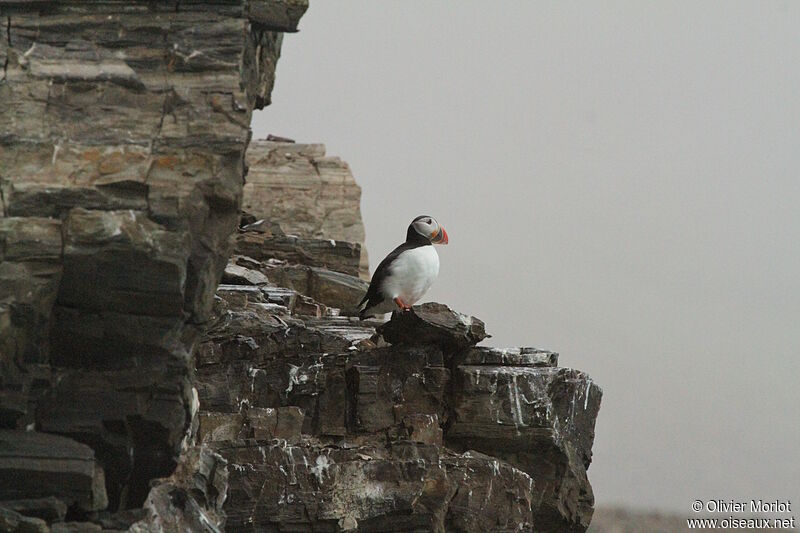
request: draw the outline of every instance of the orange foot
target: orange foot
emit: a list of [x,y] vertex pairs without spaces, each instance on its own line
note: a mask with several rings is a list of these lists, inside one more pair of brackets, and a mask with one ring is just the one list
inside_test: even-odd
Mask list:
[[412,310],[412,307],[407,304],[401,299],[397,297],[393,299],[395,300],[394,301],[402,311],[408,311]]

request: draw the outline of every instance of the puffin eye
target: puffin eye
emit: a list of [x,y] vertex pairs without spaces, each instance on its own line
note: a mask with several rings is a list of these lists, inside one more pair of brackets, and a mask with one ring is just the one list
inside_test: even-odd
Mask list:
[[432,222],[433,221],[429,218],[428,218],[423,221],[427,224],[431,224]]

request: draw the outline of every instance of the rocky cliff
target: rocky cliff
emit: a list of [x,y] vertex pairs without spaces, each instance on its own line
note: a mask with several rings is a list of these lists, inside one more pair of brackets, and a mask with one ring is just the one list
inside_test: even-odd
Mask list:
[[[172,473],[197,408],[192,384],[193,354],[212,309],[215,290],[231,250],[229,238],[238,225],[251,112],[268,103],[283,33],[294,30],[307,5],[303,0],[176,2],[4,1],[0,2],[0,303],[0,424],[6,429],[0,439],[0,499],[27,499],[34,496],[21,481],[47,478],[47,493],[66,503],[76,514],[141,507],[150,489],[150,480]],[[68,447],[57,434],[74,440]],[[20,434],[28,428],[43,434]]]
[[[483,323],[440,304],[425,304],[384,324],[337,316],[335,310],[263,280],[254,284],[240,272],[219,288],[215,319],[199,349],[197,381],[201,407],[198,437],[229,461],[228,498],[223,507],[230,531],[584,531],[591,517],[593,497],[586,475],[601,392],[583,372],[557,367],[558,355],[552,352],[528,348],[502,350],[475,346],[486,337]],[[249,266],[269,276],[270,269],[251,262]]]
[[585,531],[592,515],[593,496],[586,476],[602,391],[583,373],[559,366],[556,353],[531,348],[501,349],[476,346],[487,337],[483,322],[439,304],[425,304],[385,322],[350,317],[366,286],[359,190],[347,165],[318,146],[279,141],[254,141],[245,159],[252,110],[268,103],[283,32],[293,32],[307,5],[301,0],[225,1],[212,2],[1,2],[0,61],[4,66],[0,87],[0,342],[0,531]]

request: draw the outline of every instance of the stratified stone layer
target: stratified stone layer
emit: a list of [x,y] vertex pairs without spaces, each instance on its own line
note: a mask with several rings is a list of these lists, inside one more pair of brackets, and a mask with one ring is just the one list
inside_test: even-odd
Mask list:
[[248,148],[247,155],[248,173],[244,193],[243,209],[257,218],[278,223],[286,233],[302,238],[344,241],[361,244],[360,267],[360,277],[368,277],[368,260],[366,250],[363,246],[365,235],[360,209],[361,188],[356,182],[348,164],[338,157],[326,155],[324,144],[306,144],[258,140],[254,140]]
[[557,353],[529,348],[503,350],[474,346],[487,337],[483,322],[434,303],[415,307],[413,312],[394,315],[389,322],[357,320],[291,289],[274,285],[276,258],[233,257],[230,284],[220,286],[212,324],[198,350],[196,384],[200,401],[199,441],[215,450],[229,462],[228,497],[224,504],[227,531],[584,531],[592,515],[593,492],[586,476],[602,392],[583,372],[559,367]]
[[251,112],[268,104],[283,31],[293,31],[308,3],[297,0],[223,0],[206,2],[94,2],[0,1],[0,247],[0,428],[28,428],[65,435],[90,446],[104,469],[110,509],[141,506],[149,490],[149,480],[172,472],[192,418],[192,355],[203,323],[209,319],[215,290],[231,251],[230,236],[238,226]]
[[43,498],[56,496],[65,506],[74,506],[85,511],[103,510],[107,504],[103,472],[91,448],[64,437],[35,432],[0,429],[0,500],[16,500],[18,508],[20,500]]

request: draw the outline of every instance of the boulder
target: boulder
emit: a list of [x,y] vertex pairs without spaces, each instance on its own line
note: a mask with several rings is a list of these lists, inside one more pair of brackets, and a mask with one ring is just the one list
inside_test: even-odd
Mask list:
[[489,336],[486,332],[484,323],[477,318],[462,314],[454,311],[446,305],[430,302],[415,307],[408,311],[394,311],[390,321],[377,328],[378,333],[388,342],[392,344],[419,345],[436,345],[451,351],[462,349],[475,345]]

